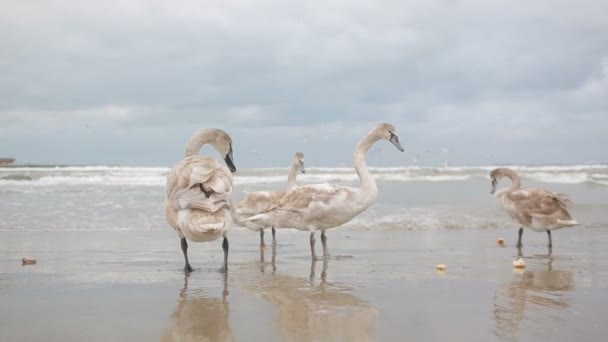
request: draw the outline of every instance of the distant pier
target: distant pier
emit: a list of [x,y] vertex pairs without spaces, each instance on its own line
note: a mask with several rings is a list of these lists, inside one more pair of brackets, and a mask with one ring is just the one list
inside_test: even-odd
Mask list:
[[0,166],[6,166],[11,164],[15,162],[16,159],[14,158],[0,158]]

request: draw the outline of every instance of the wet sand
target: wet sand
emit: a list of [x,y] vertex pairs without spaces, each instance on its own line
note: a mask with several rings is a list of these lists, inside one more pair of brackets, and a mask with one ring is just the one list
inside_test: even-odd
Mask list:
[[[525,231],[522,253],[527,265],[524,271],[514,271],[512,264],[519,254],[514,245],[517,234],[516,229],[462,229],[427,231],[362,231],[335,228],[327,233],[332,259],[311,264],[307,233],[281,230],[277,232],[279,246],[262,250],[262,262],[257,234],[242,230],[231,231],[230,269],[226,275],[218,272],[222,258],[220,243],[190,244],[190,260],[196,270],[186,277],[181,269],[182,258],[178,239],[172,231],[88,231],[0,232],[0,341],[182,341],[198,340],[221,341],[377,341],[426,340],[477,341],[512,340],[602,341],[608,329],[604,323],[608,305],[608,229],[581,227],[554,232],[554,248],[549,254],[545,234]],[[37,266],[21,266],[21,257],[38,259]],[[440,263],[448,265],[444,274],[438,273],[434,266]],[[506,247],[497,247],[496,240],[502,236],[506,239]]]

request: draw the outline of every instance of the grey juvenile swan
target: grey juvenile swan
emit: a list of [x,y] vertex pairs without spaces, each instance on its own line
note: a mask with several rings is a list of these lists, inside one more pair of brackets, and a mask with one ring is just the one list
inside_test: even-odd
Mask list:
[[[236,171],[233,161],[232,141],[230,136],[224,131],[217,129],[204,129],[195,133],[186,144],[185,158],[176,165],[167,176],[166,188],[165,215],[168,223],[175,229],[181,240],[181,245],[185,262],[184,271],[191,271],[187,253],[187,240],[198,242],[207,242],[223,237],[222,247],[224,252],[224,259],[223,270],[227,270],[227,264],[229,244],[225,233],[231,228],[232,218],[230,204],[230,200],[232,189],[232,173]],[[202,157],[198,156],[200,149],[204,144],[210,144],[223,156],[228,168],[220,163],[213,157],[208,156]]]
[[[521,181],[519,175],[514,171],[508,168],[498,168],[491,171],[492,193],[504,211],[508,213],[510,217],[518,222],[521,226],[518,233],[518,239],[517,248],[522,246],[521,240],[523,232],[523,226],[539,232],[546,231],[548,236],[548,246],[552,246],[551,230],[567,227],[577,226],[579,222],[573,220],[569,212],[568,207],[570,201],[565,194],[559,193],[554,193],[543,189],[535,188],[521,188]],[[497,182],[504,177],[511,179],[511,186],[500,190],[496,191]]]
[[[258,191],[246,193],[245,197],[240,202],[236,204],[234,215],[236,223],[251,230],[260,232],[260,246],[265,247],[264,236],[264,229],[268,227],[256,222],[246,220],[247,218],[263,212],[275,201],[279,198],[284,195],[285,191]],[[304,162],[304,154],[298,151],[294,156],[288,175],[288,190],[292,189],[296,187],[296,180],[298,172],[305,173]],[[275,226],[272,226],[272,231],[273,245],[276,245],[276,233]]]

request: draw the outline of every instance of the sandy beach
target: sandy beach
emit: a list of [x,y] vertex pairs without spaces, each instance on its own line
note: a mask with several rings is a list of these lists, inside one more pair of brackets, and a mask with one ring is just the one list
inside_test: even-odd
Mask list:
[[[426,340],[482,341],[495,340],[601,340],[605,334],[604,315],[608,302],[608,235],[603,228],[562,229],[554,235],[555,246],[549,255],[544,234],[528,232],[522,252],[527,269],[515,271],[511,264],[519,254],[514,246],[516,231],[512,229],[480,229],[425,231],[364,231],[337,229],[328,233],[332,259],[311,264],[306,233],[282,230],[278,232],[279,246],[263,250],[263,261],[256,234],[240,229],[232,231],[230,268],[227,274],[220,273],[222,253],[219,243],[193,244],[190,257],[195,271],[185,277],[177,239],[171,231],[74,232],[2,232],[0,259],[0,341],[119,341],[261,340],[270,341],[367,341]],[[38,266],[20,266],[22,256],[37,258]],[[444,274],[434,270],[437,263],[448,265]],[[495,240],[500,237],[506,237],[506,247],[498,247]]]

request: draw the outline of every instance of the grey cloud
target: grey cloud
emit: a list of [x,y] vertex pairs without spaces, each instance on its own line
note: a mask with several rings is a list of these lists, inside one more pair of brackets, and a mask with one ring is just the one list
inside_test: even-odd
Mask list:
[[[145,1],[68,3],[59,1],[0,3],[0,38],[5,43],[0,58],[0,154],[14,154],[31,133],[42,143],[64,150],[75,141],[59,138],[72,133],[91,149],[99,148],[109,155],[118,151],[85,134],[93,125],[101,136],[115,137],[116,132],[126,132],[120,153],[133,153],[125,161],[167,163],[174,148],[178,148],[196,127],[211,125],[229,128],[246,142],[246,150],[270,150],[280,138],[285,149],[295,149],[305,138],[313,153],[325,153],[324,142],[331,140],[336,151],[351,150],[353,143],[377,121],[394,121],[411,142],[412,154],[449,145],[454,147],[428,161],[436,164],[444,157],[464,162],[519,161],[529,152],[529,159],[545,162],[577,161],[565,154],[547,156],[542,149],[529,147],[534,143],[544,146],[556,140],[554,132],[558,132],[564,148],[579,158],[601,158],[601,150],[586,147],[608,140],[595,130],[608,114],[608,21],[604,20],[608,4],[596,1],[543,1],[530,2],[442,1],[346,1],[291,3],[276,1],[225,1],[220,4],[185,1],[173,4]],[[276,160],[243,155],[244,162],[263,166]],[[164,132],[170,148],[161,147],[152,134],[141,132]],[[348,163],[351,152],[319,162]],[[75,150],[61,157],[77,161],[85,155]],[[160,152],[155,156],[145,155],[145,146],[155,146]],[[24,156],[41,157],[31,150],[23,150]]]

